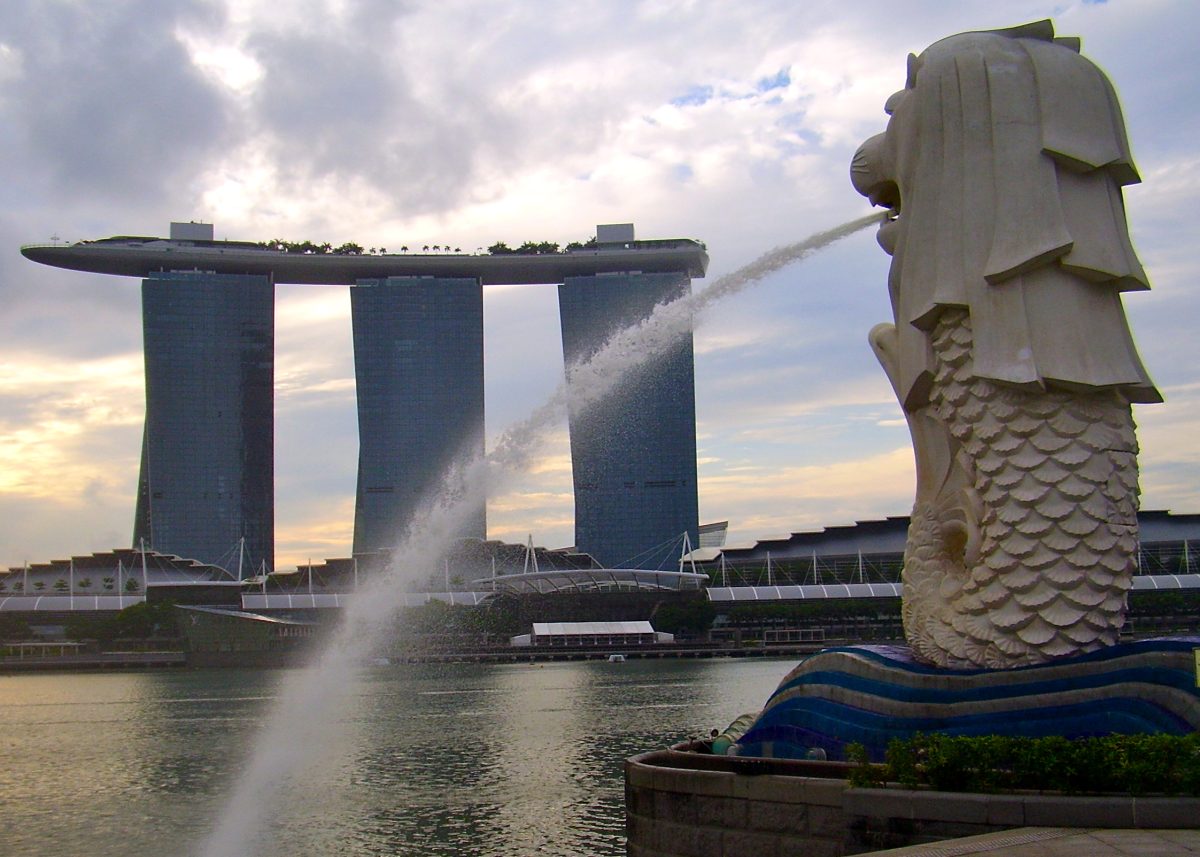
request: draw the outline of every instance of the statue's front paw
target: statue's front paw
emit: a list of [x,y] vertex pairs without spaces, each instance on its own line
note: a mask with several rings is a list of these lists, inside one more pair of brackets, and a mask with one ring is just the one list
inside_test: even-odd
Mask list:
[[899,399],[898,340],[898,334],[895,325],[888,323],[881,323],[874,326],[868,334],[868,341]]

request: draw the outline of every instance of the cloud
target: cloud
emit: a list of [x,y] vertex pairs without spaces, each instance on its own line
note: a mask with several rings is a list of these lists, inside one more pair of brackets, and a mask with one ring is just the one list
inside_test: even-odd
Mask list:
[[[635,221],[640,237],[695,237],[708,243],[711,281],[771,249],[864,213],[868,206],[847,184],[847,163],[860,140],[884,128],[883,101],[904,82],[905,56],[950,33],[1053,16],[1117,82],[1143,184],[1125,189],[1134,241],[1152,277],[1153,291],[1125,296],[1134,336],[1168,403],[1139,410],[1146,505],[1197,510],[1195,366],[1200,366],[1191,255],[1200,166],[1194,151],[1200,71],[1193,60],[1200,13],[1184,2],[1100,5],[1019,0],[998,12],[995,3],[883,2],[747,0],[734,4],[663,0],[575,4],[324,0],[48,3],[12,0],[0,20],[0,152],[7,168],[0,199],[0,284],[3,288],[0,448],[10,493],[0,492],[0,563],[126,544],[140,444],[140,306],[137,280],[65,272],[30,264],[12,250],[25,240],[164,233],[168,219],[216,219],[218,236],[355,241],[366,246],[449,244],[469,250],[504,241],[587,239],[597,223]],[[889,315],[886,258],[863,232],[715,307],[695,334],[703,512],[747,535],[906,512],[911,502],[907,431],[864,335]],[[279,287],[276,334],[278,554],[287,562],[348,551],[358,451],[347,290]],[[487,429],[492,440],[548,396],[563,377],[555,290],[532,286],[485,292]],[[559,546],[574,541],[565,419],[553,432],[534,472],[522,475],[492,498],[491,534]]]
[[765,464],[726,469],[712,476],[706,467],[700,478],[703,517],[713,520],[730,519],[732,539],[759,538],[771,532],[793,532],[806,527],[827,526],[906,512],[910,505],[915,482],[911,448],[902,447],[874,455],[801,466],[776,466]]
[[6,70],[0,90],[7,122],[12,128],[9,145],[31,170],[18,180],[21,184],[47,182],[61,200],[87,195],[148,203],[197,169],[204,160],[227,143],[232,126],[229,106],[217,89],[191,64],[186,50],[174,34],[177,27],[210,27],[220,18],[219,7],[207,2],[158,3],[150,0],[82,7],[63,3],[17,2],[7,4],[0,28],[0,40],[5,46]]

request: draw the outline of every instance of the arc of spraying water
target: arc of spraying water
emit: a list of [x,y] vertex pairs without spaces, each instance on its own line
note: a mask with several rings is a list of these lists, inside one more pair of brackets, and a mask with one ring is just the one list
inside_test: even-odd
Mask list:
[[335,743],[331,735],[339,692],[355,669],[382,640],[398,607],[397,595],[411,570],[431,568],[466,522],[474,499],[526,469],[545,438],[546,430],[557,423],[565,407],[582,408],[599,402],[619,385],[628,370],[646,358],[659,354],[692,330],[696,319],[715,303],[741,291],[765,277],[881,220],[882,215],[872,214],[768,252],[746,266],[720,278],[703,291],[659,305],[644,321],[619,331],[589,359],[568,368],[566,381],[524,420],[505,431],[489,454],[453,466],[440,495],[431,498],[406,529],[409,535],[399,545],[387,570],[370,578],[347,602],[340,624],[316,660],[305,669],[288,675],[261,728],[248,764],[235,785],[217,825],[198,852],[205,857],[241,857],[261,851],[253,844],[265,821],[277,808],[280,792],[289,780]]

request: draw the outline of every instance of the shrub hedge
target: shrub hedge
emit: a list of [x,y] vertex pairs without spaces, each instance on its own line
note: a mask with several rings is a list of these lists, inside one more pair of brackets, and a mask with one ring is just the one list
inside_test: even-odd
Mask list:
[[933,733],[890,741],[883,764],[871,763],[862,743],[847,746],[847,760],[855,764],[848,779],[853,786],[881,788],[892,782],[906,788],[926,786],[936,790],[964,792],[990,792],[1010,790],[1058,791],[1070,794],[1125,793],[1137,796],[1150,793],[1200,795],[1200,732],[1187,735],[1120,735],[1075,739],[1061,737],[953,736]]

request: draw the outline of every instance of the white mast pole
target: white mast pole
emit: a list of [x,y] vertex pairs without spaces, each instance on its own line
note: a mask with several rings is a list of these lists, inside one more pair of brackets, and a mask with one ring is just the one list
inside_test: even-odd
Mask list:
[[728,588],[727,568],[726,557],[722,549],[720,556],[720,567],[722,582],[722,587]]
[[679,562],[679,571],[681,574],[684,570],[685,558],[692,573],[697,573],[695,561],[693,554],[693,547],[690,541],[690,534],[685,530],[682,537],[682,545],[681,554]]
[[353,570],[354,590],[357,591],[359,586],[358,575],[358,565],[357,556],[352,557]]
[[148,597],[147,593],[148,587],[148,578],[147,555],[144,537],[141,541],[141,551],[143,576],[142,595],[148,603]]
[[313,591],[312,584],[312,576],[313,572],[311,556],[308,560],[308,594],[312,595]]
[[74,579],[74,561],[72,556],[69,563],[69,606],[73,611]]
[[817,562],[817,556],[815,548],[812,553],[812,559],[814,579],[815,585],[820,585],[820,579],[819,570]]
[[766,557],[767,569],[767,586],[773,586],[773,579],[771,559],[771,555],[768,550]]
[[527,541],[524,572],[528,572],[532,563],[532,569],[535,573],[539,571],[537,558],[532,537],[529,533]]
[[25,561],[23,575],[22,592],[25,596],[29,594],[28,575],[29,566],[28,561]]
[[243,536],[239,539],[238,562],[238,573],[237,578],[239,582],[243,579],[243,561],[245,546],[245,537]]

